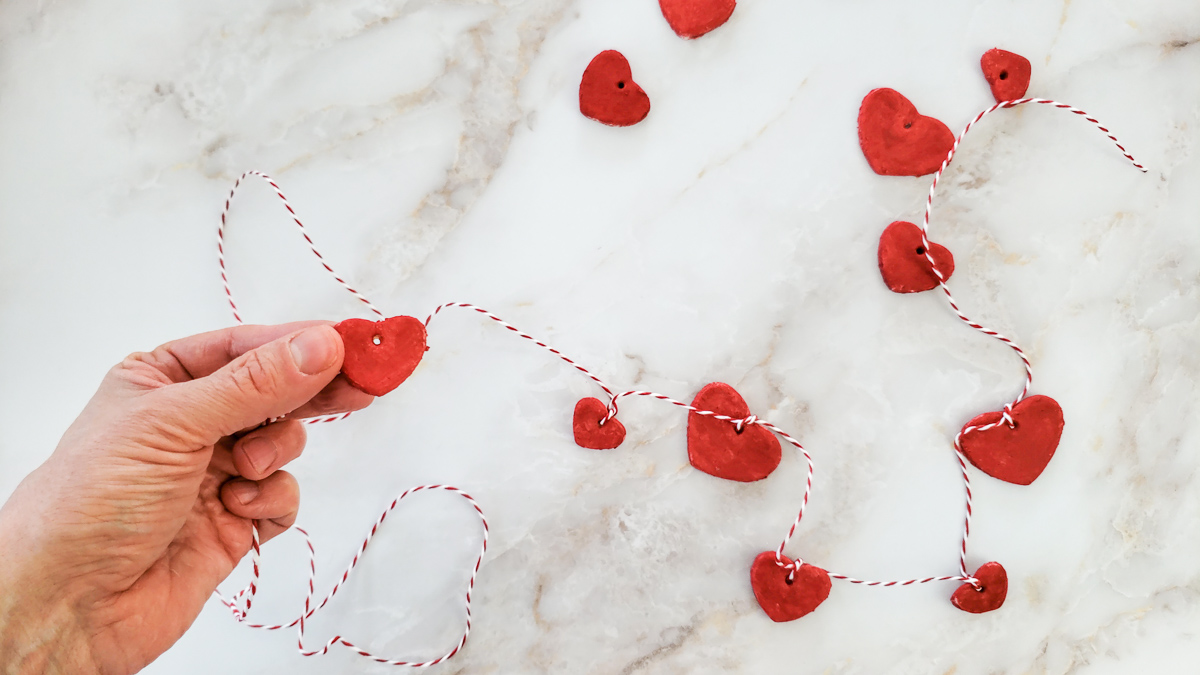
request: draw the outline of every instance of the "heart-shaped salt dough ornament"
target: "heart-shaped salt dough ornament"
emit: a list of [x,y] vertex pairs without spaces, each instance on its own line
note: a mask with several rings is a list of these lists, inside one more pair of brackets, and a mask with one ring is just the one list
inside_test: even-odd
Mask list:
[[963,453],[969,461],[985,473],[998,479],[1020,485],[1029,485],[1041,474],[1052,458],[1058,446],[1065,423],[1062,409],[1055,399],[1037,394],[1014,405],[1012,412],[1014,427],[1002,423],[986,431],[966,430],[971,427],[980,427],[1001,422],[1002,412],[989,412],[978,416],[966,424],[960,442]]
[[[927,257],[920,228],[911,222],[898,221],[889,225],[880,237],[878,252],[878,265],[884,281],[889,289],[897,293],[918,293],[936,288],[939,282]],[[931,242],[931,253],[943,277],[948,280],[955,270],[953,254],[942,245]]]
[[[740,433],[734,423],[693,412],[688,413],[687,446],[690,463],[701,471],[720,478],[742,482],[758,481],[770,475],[781,461],[782,451],[778,440],[768,429],[752,424],[744,425]],[[750,414],[748,406],[735,389],[725,383],[712,383],[705,386],[692,401],[693,407],[737,419],[746,419]]]
[[954,136],[946,125],[934,118],[921,115],[913,104],[901,94],[889,88],[872,90],[863,100],[858,114],[858,129],[861,148],[872,169],[880,175],[897,176],[920,176],[937,172],[954,144]]
[[[778,566],[775,551],[760,553],[755,559],[750,572],[752,589],[758,602],[769,618],[776,622],[786,622],[798,619],[812,612],[827,599],[832,587],[831,579],[825,570],[808,564],[802,564],[789,583],[791,569]],[[781,556],[783,562],[789,566],[793,561],[785,556]]]
[[425,325],[417,319],[407,316],[396,316],[378,322],[361,319],[348,319],[334,326],[343,339],[345,355],[341,372],[353,386],[373,396],[382,396],[392,391],[408,378],[420,362],[427,348]]
[[1008,577],[1005,569],[998,562],[989,562],[980,567],[973,576],[979,581],[981,588],[977,589],[968,583],[962,584],[953,594],[951,600],[955,607],[966,612],[978,614],[994,611],[1002,606],[1006,598],[1008,587]]
[[736,6],[736,0],[659,0],[662,13],[670,26],[681,38],[694,39],[704,35],[722,25],[730,18]]
[[633,80],[629,62],[619,51],[606,50],[594,57],[583,73],[579,90],[580,111],[587,117],[610,126],[631,126],[643,120],[650,112],[650,99],[644,90]]
[[575,442],[581,447],[598,450],[615,449],[625,440],[626,432],[624,425],[614,417],[601,424],[600,423],[608,414],[607,406],[598,399],[589,397],[579,400],[575,407],[573,421],[573,430]]
[[988,51],[981,56],[981,67],[985,77],[997,102],[1001,102],[1019,99],[1025,96],[1030,83],[1032,69],[1030,61],[1021,55],[996,48]]

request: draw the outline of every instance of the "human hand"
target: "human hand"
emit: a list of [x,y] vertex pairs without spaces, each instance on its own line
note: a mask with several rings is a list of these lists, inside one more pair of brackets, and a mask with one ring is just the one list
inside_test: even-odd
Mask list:
[[214,590],[250,549],[252,523],[257,519],[264,542],[291,527],[299,506],[299,489],[294,477],[278,469],[299,456],[307,440],[301,418],[361,409],[374,400],[338,376],[345,352],[339,335],[330,325],[312,322],[277,326],[242,326],[174,341],[149,353],[132,354],[107,374],[97,393],[65,434],[51,457],[23,481],[0,512],[0,671],[7,674],[54,673],[132,674],[147,665],[183,635]]

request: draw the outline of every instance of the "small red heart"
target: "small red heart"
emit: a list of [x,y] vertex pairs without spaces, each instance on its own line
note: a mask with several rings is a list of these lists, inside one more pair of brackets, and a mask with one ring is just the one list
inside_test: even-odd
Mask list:
[[991,49],[981,56],[981,67],[985,77],[997,102],[1021,99],[1026,93],[1030,84],[1032,67],[1028,59],[1020,55],[1000,49]]
[[1001,608],[1006,598],[1008,587],[1008,579],[1006,571],[998,562],[990,562],[983,565],[975,572],[974,576],[980,583],[981,588],[977,590],[969,583],[962,584],[953,594],[951,600],[955,607],[966,612],[977,614],[989,612]]
[[[890,290],[897,293],[915,293],[930,290],[938,286],[938,279],[929,263],[919,227],[911,222],[896,221],[886,228],[880,238],[878,250],[878,265],[884,281]],[[945,279],[949,279],[955,268],[952,253],[942,245],[931,242],[932,254],[938,269]]]
[[629,63],[619,51],[606,50],[594,57],[585,70],[579,88],[580,111],[587,117],[611,126],[631,126],[643,120],[650,111],[650,100],[644,90],[633,80]]
[[382,396],[392,391],[408,378],[420,362],[427,348],[425,326],[418,319],[407,316],[396,316],[377,322],[361,319],[349,319],[338,323],[335,327],[342,337],[345,355],[341,371],[353,386],[373,396]]
[[573,429],[575,442],[581,447],[598,450],[615,449],[625,440],[626,430],[623,424],[615,418],[610,419],[601,427],[600,423],[608,414],[607,406],[598,399],[589,397],[579,400],[574,410]]
[[729,19],[736,6],[736,0],[660,0],[660,8],[665,18],[673,30],[681,37],[687,39],[694,39],[704,35],[722,25]]
[[946,125],[934,118],[920,115],[914,105],[902,95],[892,89],[882,88],[871,91],[863,100],[858,115],[858,128],[861,148],[872,169],[880,175],[899,176],[920,176],[933,173],[939,169],[953,146],[954,137]]
[[[812,612],[827,599],[832,587],[831,579],[825,570],[808,564],[802,564],[790,584],[788,578],[792,570],[778,566],[774,550],[759,554],[755,559],[750,574],[753,591],[758,602],[767,615],[775,622],[786,622],[798,619]],[[782,555],[783,563],[790,565],[793,561]]]
[[[720,478],[742,482],[753,482],[768,477],[780,463],[782,452],[778,439],[768,430],[758,425],[744,425],[741,432],[730,422],[689,411],[687,437],[689,462],[701,471]],[[748,406],[736,390],[724,383],[711,383],[704,387],[691,403],[693,407],[738,419],[747,418],[750,414]]]
[[[961,437],[961,448],[967,459],[982,471],[998,479],[1020,485],[1029,485],[1041,474],[1052,458],[1058,446],[1065,423],[1062,409],[1055,400],[1046,396],[1036,395],[1022,400],[1013,407],[1012,416],[1015,426],[1011,427],[1002,423],[988,430],[964,432]],[[997,423],[1002,419],[1002,412],[988,412],[975,417],[963,427],[979,427]]]

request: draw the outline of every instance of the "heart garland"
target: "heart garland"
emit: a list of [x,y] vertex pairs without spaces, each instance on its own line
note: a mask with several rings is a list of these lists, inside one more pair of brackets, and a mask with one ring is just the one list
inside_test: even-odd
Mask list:
[[[780,437],[801,452],[807,464],[807,477],[800,509],[778,549],[759,554],[751,566],[751,588],[762,609],[774,622],[791,621],[811,613],[827,599],[834,579],[862,585],[890,587],[952,580],[962,582],[951,602],[965,612],[980,613],[1000,608],[1007,593],[1007,574],[999,563],[988,563],[969,576],[965,567],[972,512],[968,459],[996,478],[1026,485],[1038,477],[1055,452],[1063,427],[1061,406],[1046,396],[1027,397],[1032,381],[1032,366],[1024,353],[1013,341],[968,319],[959,309],[946,283],[954,267],[951,252],[928,239],[928,228],[936,186],[966,133],[989,113],[1029,103],[1045,104],[1083,116],[1108,136],[1134,166],[1145,171],[1106,128],[1079,109],[1042,98],[1004,101],[979,114],[952,143],[933,180],[918,243],[911,223],[894,222],[881,237],[879,264],[887,285],[898,293],[931,289],[930,272],[962,322],[1009,345],[1021,358],[1026,370],[1026,385],[1019,397],[1000,412],[980,415],[962,429],[954,440],[967,498],[958,575],[899,581],[866,581],[828,571],[783,554],[803,518],[811,494],[814,466],[810,453],[789,434],[751,413],[742,396],[723,382],[704,386],[690,404],[646,390],[616,393],[596,375],[555,349],[479,307],[465,303],[448,303],[437,307],[423,323],[411,317],[385,317],[373,304],[335,273],[318,250],[277,184],[266,174],[251,171],[239,177],[225,202],[218,231],[218,260],[227,298],[236,320],[241,323],[224,265],[224,234],[230,202],[239,185],[248,176],[259,176],[271,185],[326,271],[382,320],[349,319],[336,326],[347,344],[347,362],[342,372],[351,383],[369,393],[386,394],[407,379],[419,364],[426,348],[426,327],[444,308],[459,307],[481,313],[522,338],[536,343],[593,380],[610,398],[609,403],[590,397],[577,402],[572,425],[577,445],[594,449],[612,449],[621,446],[627,430],[616,418],[621,397],[650,397],[688,410],[688,458],[696,468],[715,477],[747,483],[768,477],[781,461]],[[305,655],[325,654],[336,643],[382,663],[424,667],[449,659],[463,647],[470,631],[470,596],[487,544],[487,522],[475,501],[456,487],[436,485],[413,488],[392,502],[368,535],[342,579],[321,604],[312,609],[312,582],[303,616],[286,626],[255,626],[273,629],[300,625],[300,652]],[[482,550],[471,577],[466,600],[466,628],[459,644],[438,660],[420,663],[379,658],[336,636],[320,650],[307,651],[303,645],[304,621],[331,599],[350,574],[382,520],[407,494],[430,489],[452,490],[470,501],[482,520],[484,531]],[[917,114],[905,98],[890,90],[876,90],[867,115],[868,127],[881,118],[878,110],[889,108],[900,115]],[[243,623],[257,586],[259,546],[257,524],[254,528],[254,581],[231,600],[220,598]],[[906,147],[883,141],[884,160],[900,165],[916,156]],[[863,131],[864,114],[860,109],[860,139],[871,162]],[[923,134],[936,126],[917,116]],[[347,415],[308,422],[343,419]],[[926,265],[912,256],[925,256]]]
[[[893,222],[881,235],[878,253],[880,273],[889,289],[898,293],[914,293],[940,286],[953,312],[967,325],[1006,344],[1021,359],[1026,375],[1023,389],[1017,397],[1000,411],[981,414],[966,424],[955,437],[953,444],[961,471],[966,497],[966,513],[959,555],[960,578],[964,582],[952,596],[953,605],[973,614],[993,611],[1003,605],[1007,592],[1007,575],[1001,564],[992,562],[980,567],[972,577],[966,573],[966,555],[973,509],[967,462],[999,480],[1027,486],[1039,477],[1055,453],[1064,428],[1063,408],[1049,396],[1029,395],[1033,377],[1031,360],[1013,340],[968,318],[959,307],[947,283],[955,268],[951,251],[929,239],[929,225],[937,186],[967,133],[984,118],[997,111],[1031,103],[1046,105],[1082,117],[1100,130],[1132,165],[1143,172],[1147,171],[1099,121],[1078,108],[1048,99],[1022,99],[1029,83],[1031,69],[1027,59],[995,48],[984,55],[980,64],[998,102],[975,117],[952,142],[932,181],[921,227],[905,222]],[[916,112],[888,94],[887,104],[897,113],[891,118],[879,112],[868,123],[880,128]],[[901,146],[906,152],[921,154],[943,146],[944,139],[924,140],[925,148]],[[876,166],[881,150],[863,141],[864,153],[877,173],[885,173]],[[883,90],[875,90],[864,99],[863,110],[883,104],[867,102]],[[863,133],[864,116],[860,110],[860,139]],[[938,578],[909,582],[920,583],[950,578]],[[885,156],[888,161],[898,161],[895,156]]]

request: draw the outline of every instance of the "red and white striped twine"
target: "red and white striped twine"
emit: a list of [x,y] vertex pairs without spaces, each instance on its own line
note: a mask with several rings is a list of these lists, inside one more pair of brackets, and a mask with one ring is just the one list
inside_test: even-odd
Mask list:
[[[380,663],[400,666],[423,667],[438,664],[454,656],[465,644],[471,628],[471,597],[475,581],[487,547],[488,526],[482,510],[471,497],[457,488],[439,485],[413,487],[395,499],[378,519],[339,581],[319,604],[313,605],[315,582],[315,553],[307,531],[296,528],[305,538],[310,558],[310,575],[304,613],[289,624],[267,625],[248,623],[246,616],[256,593],[260,570],[260,544],[257,523],[253,527],[253,578],[249,585],[230,599],[217,595],[239,621],[255,628],[274,630],[299,626],[299,651],[306,656],[324,654],[337,643]],[[303,643],[305,622],[328,603],[347,580],[387,515],[407,496],[423,490],[444,490],[458,494],[470,502],[480,517],[483,528],[483,543],[469,582],[466,597],[466,627],[460,641],[443,656],[428,662],[414,662],[377,657],[337,635],[318,650],[308,650]],[[966,434],[1012,423],[1011,408],[1027,396],[1032,386],[1032,365],[1024,351],[1011,339],[968,318],[958,306],[934,257],[928,231],[936,189],[944,172],[956,154],[963,139],[973,126],[993,112],[1030,103],[1046,104],[1084,117],[1108,137],[1134,166],[1145,172],[1145,168],[1134,159],[1109,130],[1083,111],[1063,103],[1045,99],[1022,99],[999,103],[980,113],[960,133],[932,182],[922,225],[922,241],[926,256],[953,311],[967,325],[1006,344],[1020,357],[1025,369],[1025,383],[1019,395],[1004,407],[1001,419],[994,424],[966,427],[955,437],[954,447],[964,483],[966,503],[963,533],[959,553],[959,575],[892,581],[867,581],[828,571],[830,578],[867,586],[892,587],[945,581],[966,582],[979,588],[979,581],[967,573],[966,558],[973,507],[967,462],[961,448],[961,439]],[[794,536],[807,508],[813,483],[814,463],[810,453],[793,437],[775,425],[753,415],[737,418],[698,408],[665,395],[647,391],[628,391],[617,393],[599,377],[557,349],[508,323],[489,311],[469,303],[447,303],[436,307],[425,321],[426,327],[446,308],[462,308],[484,315],[504,328],[550,352],[590,379],[609,396],[608,413],[599,423],[604,424],[618,415],[618,400],[627,397],[645,397],[666,402],[695,413],[734,424],[740,433],[746,425],[759,425],[783,439],[803,454],[807,469],[804,493],[798,513],[776,551],[776,564],[790,569],[790,579],[804,562],[796,557],[790,565],[783,562],[784,551]],[[221,276],[227,298],[236,322],[243,323],[229,284],[224,257],[224,234],[231,202],[237,189],[247,176],[259,176],[272,187],[322,266],[335,280],[379,317],[385,316],[378,308],[334,271],[317,248],[307,230],[275,181],[263,172],[249,171],[238,178],[225,201],[218,230],[218,258]],[[349,414],[307,421],[326,422],[344,418]]]
[[[272,631],[298,626],[298,650],[304,656],[324,655],[335,645],[339,644],[367,658],[383,664],[418,668],[436,665],[454,657],[466,643],[471,629],[471,608],[473,589],[488,544],[489,526],[481,507],[469,494],[455,487],[442,485],[427,485],[412,488],[399,495],[383,512],[371,528],[345,571],[320,603],[314,603],[316,570],[315,565],[315,550],[309,535],[303,528],[294,528],[304,536],[309,556],[309,576],[303,614],[289,623],[275,625],[250,623],[247,616],[259,587],[261,551],[259,530],[256,523],[252,530],[252,579],[248,585],[230,598],[226,598],[218,591],[215,596],[230,609],[234,618],[250,627]],[[325,607],[348,580],[372,540],[387,517],[405,497],[424,491],[440,491],[456,494],[470,503],[482,525],[482,540],[479,554],[472,569],[465,596],[465,626],[462,638],[447,652],[434,660],[419,662],[385,658],[372,654],[339,635],[329,639],[321,649],[308,649],[304,643],[306,623],[315,613]]]
[[941,166],[934,176],[928,195],[921,229],[924,254],[935,274],[948,303],[959,319],[970,327],[1007,345],[1021,359],[1025,372],[1024,385],[1016,398],[1003,407],[1001,419],[994,423],[977,427],[969,426],[960,431],[954,440],[954,448],[962,474],[966,498],[965,520],[959,553],[960,573],[966,577],[966,557],[973,507],[967,463],[961,448],[962,437],[969,433],[988,430],[1004,424],[1013,427],[1014,423],[1011,413],[1014,406],[1027,397],[1032,387],[1033,371],[1030,359],[1017,343],[999,332],[983,326],[966,316],[951,293],[947,279],[938,266],[928,234],[936,190],[945,171],[956,155],[963,140],[969,131],[984,118],[998,110],[1013,108],[1030,103],[1048,105],[1056,109],[1065,110],[1087,120],[1109,139],[1132,165],[1144,173],[1148,170],[1132,156],[1110,130],[1086,112],[1067,104],[1048,99],[1027,98],[1000,102],[981,112],[967,124],[957,137]]

